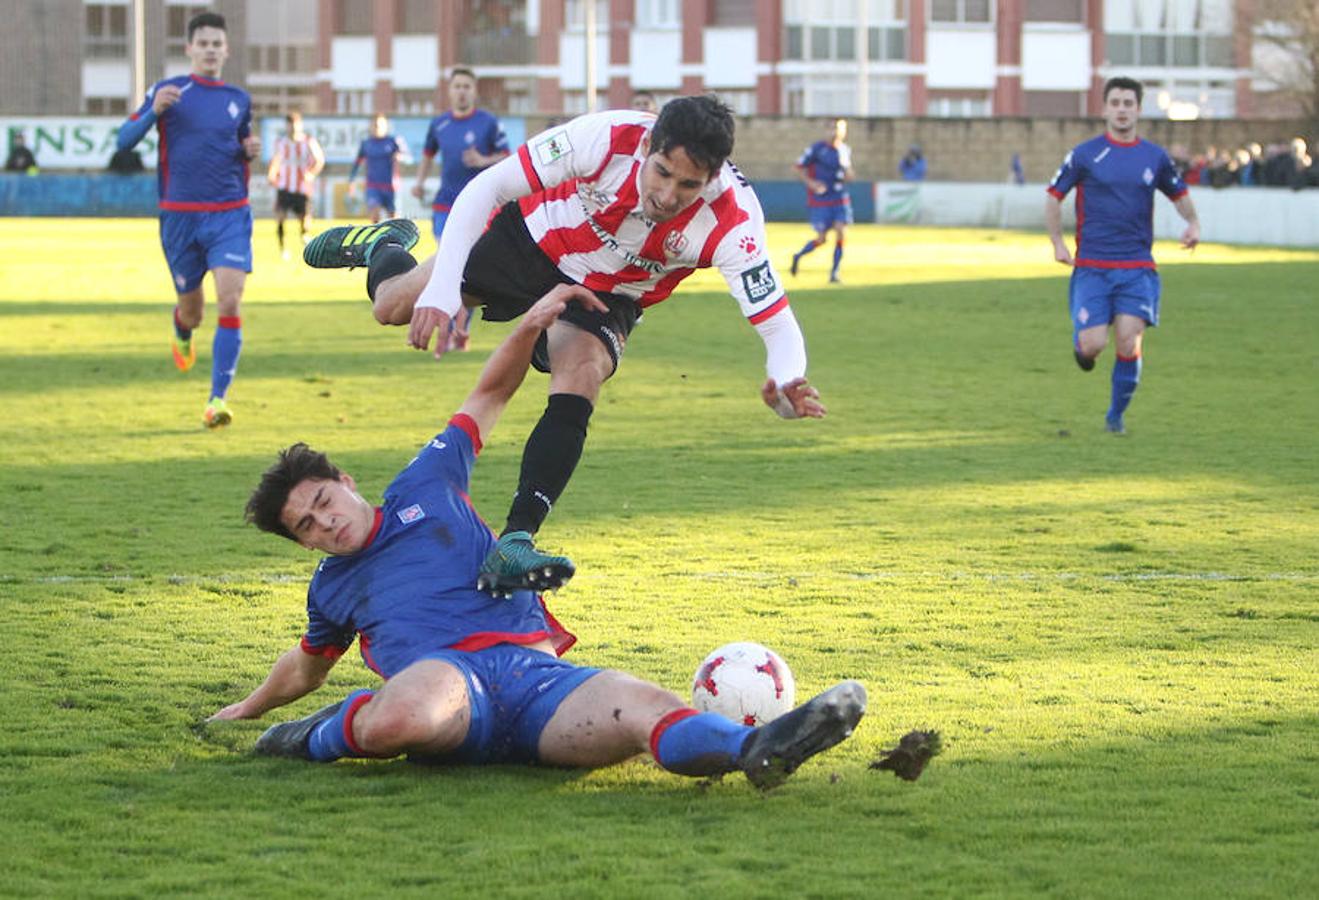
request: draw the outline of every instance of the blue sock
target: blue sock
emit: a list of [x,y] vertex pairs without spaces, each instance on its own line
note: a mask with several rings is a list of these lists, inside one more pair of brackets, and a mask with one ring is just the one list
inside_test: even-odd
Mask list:
[[350,694],[335,715],[316,726],[309,735],[308,752],[313,761],[328,762],[347,757],[358,758],[365,756],[350,740],[351,721],[357,710],[374,696],[374,692],[370,690],[359,690]]
[[810,239],[795,256],[800,257],[808,254],[818,247],[822,242],[815,239]]
[[724,773],[734,769],[746,738],[755,729],[734,722],[714,713],[699,713],[691,709],[679,709],[663,717],[653,730],[650,743],[653,756],[662,767],[674,773],[692,776],[703,776]]
[[224,398],[235,374],[242,344],[241,321],[239,316],[225,317],[221,316],[219,321],[212,347],[213,356],[211,397]]
[[1111,404],[1108,414],[1109,420],[1120,420],[1128,406],[1138,385],[1142,367],[1142,359],[1139,355],[1129,358],[1118,355],[1115,361],[1112,373],[1112,383]]
[[837,242],[834,250],[831,276],[836,276],[843,256],[843,242],[840,238]]
[[180,340],[186,341],[190,339],[192,334],[192,330],[183,326],[180,320],[177,305],[174,310],[173,319],[175,331]]

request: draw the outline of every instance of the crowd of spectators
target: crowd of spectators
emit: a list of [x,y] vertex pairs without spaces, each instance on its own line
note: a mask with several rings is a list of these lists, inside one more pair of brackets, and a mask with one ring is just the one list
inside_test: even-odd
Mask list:
[[1298,190],[1309,187],[1319,187],[1319,165],[1309,152],[1305,139],[1297,137],[1289,143],[1277,142],[1262,146],[1258,143],[1251,143],[1234,151],[1210,146],[1204,154],[1190,155],[1185,145],[1175,144],[1170,147],[1171,158],[1187,184],[1221,188],[1233,186],[1254,187],[1283,187]]

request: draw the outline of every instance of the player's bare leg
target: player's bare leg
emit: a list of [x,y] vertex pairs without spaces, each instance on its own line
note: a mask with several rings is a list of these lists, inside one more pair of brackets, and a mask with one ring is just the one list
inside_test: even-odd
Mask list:
[[807,242],[798,252],[793,255],[790,271],[793,276],[797,275],[801,258],[810,253],[826,242],[828,228],[823,231],[818,231],[813,239]]
[[1103,324],[1083,329],[1077,333],[1076,342],[1074,348],[1074,355],[1079,367],[1086,371],[1091,371],[1094,367],[1096,359],[1107,345],[1109,325]]
[[287,213],[285,209],[277,203],[275,210],[275,216],[277,239],[282,259],[286,261],[291,257],[286,249],[285,236],[285,224]]
[[646,751],[655,725],[667,714],[687,707],[675,694],[622,672],[608,670],[592,677],[565,698],[547,724],[540,737],[538,750],[540,761],[549,765],[576,767],[599,767],[621,762]]
[[467,734],[471,719],[470,702],[465,678],[457,668],[448,662],[433,659],[416,662],[389,680],[370,700],[359,707],[350,723],[354,740],[362,754],[379,757],[390,757],[405,753],[424,755],[440,754],[460,746]]
[[373,302],[373,315],[381,325],[404,325],[411,321],[413,308],[429,280],[436,256],[431,256],[410,270],[385,279],[375,286]]

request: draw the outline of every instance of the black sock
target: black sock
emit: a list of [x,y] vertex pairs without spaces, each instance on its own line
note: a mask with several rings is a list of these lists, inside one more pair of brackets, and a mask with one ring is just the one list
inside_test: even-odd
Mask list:
[[278,241],[281,251],[284,247],[284,224],[282,221],[277,223],[277,233]]
[[551,394],[545,411],[530,435],[525,445],[518,488],[510,508],[503,535],[513,531],[526,531],[534,535],[565,488],[581,456],[593,407],[585,397],[573,394]]
[[372,253],[367,276],[367,294],[374,302],[376,289],[383,281],[411,270],[417,266],[416,260],[400,245],[391,242],[382,245]]

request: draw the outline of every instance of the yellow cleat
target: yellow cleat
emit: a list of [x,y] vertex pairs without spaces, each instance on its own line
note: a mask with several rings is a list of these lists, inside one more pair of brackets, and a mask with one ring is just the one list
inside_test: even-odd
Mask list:
[[174,362],[179,371],[186,372],[192,368],[196,361],[196,352],[194,344],[191,338],[184,340],[174,334],[171,344],[171,348]]
[[223,398],[212,397],[203,413],[203,421],[205,426],[210,429],[220,428],[229,425],[232,420],[232,414]]

